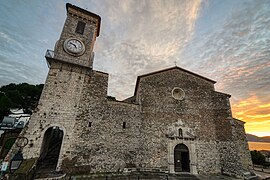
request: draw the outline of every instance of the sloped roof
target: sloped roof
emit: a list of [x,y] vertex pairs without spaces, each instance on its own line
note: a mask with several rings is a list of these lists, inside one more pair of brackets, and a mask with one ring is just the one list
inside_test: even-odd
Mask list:
[[164,69],[157,71],[156,71],[149,73],[138,76],[137,79],[134,93],[134,97],[137,93],[138,86],[141,78],[146,77],[152,75],[158,74],[164,72],[176,69],[180,70],[189,74],[191,74],[200,78],[208,81],[214,84],[217,82],[215,81],[210,79],[203,76],[199,75],[195,73],[179,67],[178,66],[174,66],[174,67]]
[[234,118],[232,119],[240,123],[244,124],[247,123],[242,120],[240,120],[238,119]]

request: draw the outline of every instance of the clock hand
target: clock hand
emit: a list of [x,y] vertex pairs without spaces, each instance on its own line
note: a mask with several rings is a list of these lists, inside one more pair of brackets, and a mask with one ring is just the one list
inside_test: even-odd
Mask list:
[[71,42],[72,45],[76,47],[74,48],[77,48],[77,45]]

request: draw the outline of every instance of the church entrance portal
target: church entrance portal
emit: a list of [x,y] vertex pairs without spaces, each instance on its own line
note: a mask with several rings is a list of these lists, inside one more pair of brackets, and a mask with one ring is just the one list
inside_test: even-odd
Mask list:
[[45,132],[41,149],[41,152],[38,165],[38,169],[41,170],[55,170],[57,165],[58,160],[63,138],[63,131],[56,126],[49,128]]
[[174,153],[174,164],[175,172],[190,172],[190,166],[189,151],[186,145],[183,144],[179,144],[175,146]]

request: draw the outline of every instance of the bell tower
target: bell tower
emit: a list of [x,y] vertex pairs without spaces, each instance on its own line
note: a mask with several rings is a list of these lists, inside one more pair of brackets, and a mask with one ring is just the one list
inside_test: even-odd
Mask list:
[[[44,167],[54,170],[60,170],[63,158],[70,156],[70,152],[73,151],[74,130],[79,105],[80,107],[80,100],[84,92],[84,87],[88,85],[91,79],[98,74],[92,69],[93,59],[93,48],[96,39],[99,35],[101,19],[100,16],[80,8],[68,3],[66,4],[67,16],[63,29],[59,39],[55,45],[54,51],[48,50],[45,56],[49,66],[49,72],[37,107],[33,113],[29,122],[28,127],[24,132],[24,136],[29,140],[29,144],[22,149],[25,159],[38,158],[39,171],[42,172]],[[55,161],[49,161],[52,156]]]
[[99,35],[101,19],[100,16],[80,8],[71,4],[67,3],[66,6],[67,13],[67,17],[61,34],[60,39],[56,43],[54,51],[54,59],[59,61],[63,61],[68,63],[86,67],[92,68],[93,60],[93,50],[94,44],[96,39]]

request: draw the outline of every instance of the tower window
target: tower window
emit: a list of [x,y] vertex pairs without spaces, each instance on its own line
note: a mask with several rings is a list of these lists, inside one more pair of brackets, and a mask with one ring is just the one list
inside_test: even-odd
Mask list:
[[123,126],[122,126],[124,130],[126,127],[126,122],[123,122]]
[[77,26],[75,32],[79,34],[83,35],[85,27],[86,24],[84,22],[80,21],[78,21]]
[[92,126],[92,122],[89,122],[88,125],[88,127],[91,127]]
[[179,128],[178,133],[179,133],[179,137],[183,137],[183,133],[181,128]]

